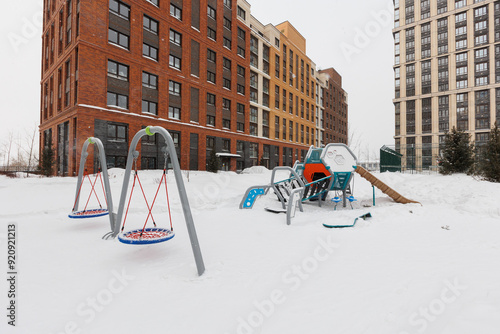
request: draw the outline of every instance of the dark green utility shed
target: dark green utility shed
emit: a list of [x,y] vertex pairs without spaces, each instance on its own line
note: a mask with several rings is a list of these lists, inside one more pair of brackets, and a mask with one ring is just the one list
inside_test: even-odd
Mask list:
[[401,159],[402,155],[394,150],[384,145],[380,149],[380,172],[390,171],[391,172],[401,172]]

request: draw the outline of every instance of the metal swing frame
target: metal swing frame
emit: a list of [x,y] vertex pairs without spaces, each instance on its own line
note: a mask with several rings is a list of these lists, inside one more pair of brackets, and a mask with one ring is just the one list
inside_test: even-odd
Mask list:
[[[111,227],[114,225],[113,209],[113,205],[111,191],[108,174],[104,149],[104,147],[100,139],[93,137],[89,137],[84,143],[82,150],[79,169],[78,178],[76,189],[75,198],[75,202],[74,207],[72,212],[78,212],[78,208],[80,199],[80,192],[82,184],[84,177],[85,165],[88,155],[88,149],[89,145],[96,145],[98,152],[98,159],[101,166],[101,172],[103,181],[108,213]],[[86,218],[99,217],[97,216],[91,216],[87,217],[83,216],[81,218]],[[99,215],[102,216],[103,214]]]
[[169,132],[162,127],[158,126],[149,126],[144,129],[138,131],[132,140],[129,149],[124,177],[118,209],[116,215],[110,213],[111,231],[104,235],[102,239],[113,239],[117,237],[120,232],[120,228],[125,208],[125,204],[127,196],[134,157],[139,154],[136,150],[138,144],[142,137],[147,136],[151,136],[158,134],[164,138],[166,145],[166,151],[172,164],[175,179],[180,198],[193,253],[195,258],[198,274],[200,276],[204,273],[205,268],[196,232],[187,194],[182,177],[182,175],[173,140]]

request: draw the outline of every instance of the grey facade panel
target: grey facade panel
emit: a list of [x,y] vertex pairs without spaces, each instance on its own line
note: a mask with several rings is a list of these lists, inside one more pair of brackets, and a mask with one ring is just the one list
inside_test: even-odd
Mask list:
[[198,151],[199,139],[199,135],[195,133],[191,133],[190,136],[190,161],[189,166],[190,164],[190,170],[198,170]]
[[192,74],[198,77],[200,76],[200,45],[197,41],[193,40],[191,40],[191,74]]
[[195,122],[199,122],[199,89],[192,87],[191,86],[191,91],[190,120]]
[[200,0],[192,0],[191,3],[191,26],[199,30],[200,30]]

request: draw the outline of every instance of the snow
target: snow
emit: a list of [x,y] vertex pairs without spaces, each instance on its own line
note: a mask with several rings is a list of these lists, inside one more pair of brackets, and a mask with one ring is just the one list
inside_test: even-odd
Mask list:
[[[6,268],[7,223],[17,223],[18,284],[16,329],[7,325],[7,280],[0,282],[1,305],[3,310],[0,333],[218,333],[222,334],[245,333],[393,333],[397,334],[434,333],[454,334],[497,333],[500,326],[500,185],[478,180],[465,175],[416,175],[393,173],[374,173],[384,182],[406,197],[423,203],[401,205],[376,190],[376,206],[372,208],[372,186],[356,174],[354,194],[357,199],[354,210],[341,208],[333,210],[334,204],[328,201],[321,208],[315,203],[304,205],[304,212],[298,212],[288,227],[284,215],[265,212],[264,207],[280,207],[272,192],[257,201],[252,210],[239,210],[238,206],[248,186],[268,184],[271,172],[262,168],[252,168],[241,174],[222,172],[218,174],[191,171],[183,174],[206,268],[205,274],[198,278],[173,174],[169,172],[168,183],[175,237],[168,242],[146,246],[125,245],[116,240],[106,241],[100,238],[110,230],[108,216],[90,219],[68,219],[74,200],[76,178],[8,178],[0,175],[0,199],[3,204],[0,219],[0,268]],[[125,230],[131,230],[144,224],[147,209],[140,190],[135,190]],[[161,179],[161,171],[142,171],[140,177],[150,203]],[[115,211],[118,205],[124,170],[110,169],[110,177]],[[159,227],[169,227],[166,200],[159,195],[153,212]],[[373,219],[358,221],[354,228],[326,229],[322,222],[352,223],[354,217],[371,212]],[[101,188],[95,188],[103,201]]]

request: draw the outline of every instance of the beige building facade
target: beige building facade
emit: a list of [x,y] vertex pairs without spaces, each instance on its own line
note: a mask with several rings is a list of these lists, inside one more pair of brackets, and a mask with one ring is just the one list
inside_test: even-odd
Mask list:
[[395,0],[395,27],[393,31],[395,47],[395,61],[394,65],[395,83],[395,139],[396,147],[404,156],[402,165],[408,169],[437,169],[440,147],[443,142],[445,133],[454,127],[467,132],[479,148],[488,140],[489,131],[500,118],[499,108],[500,102],[500,1],[484,0]]

